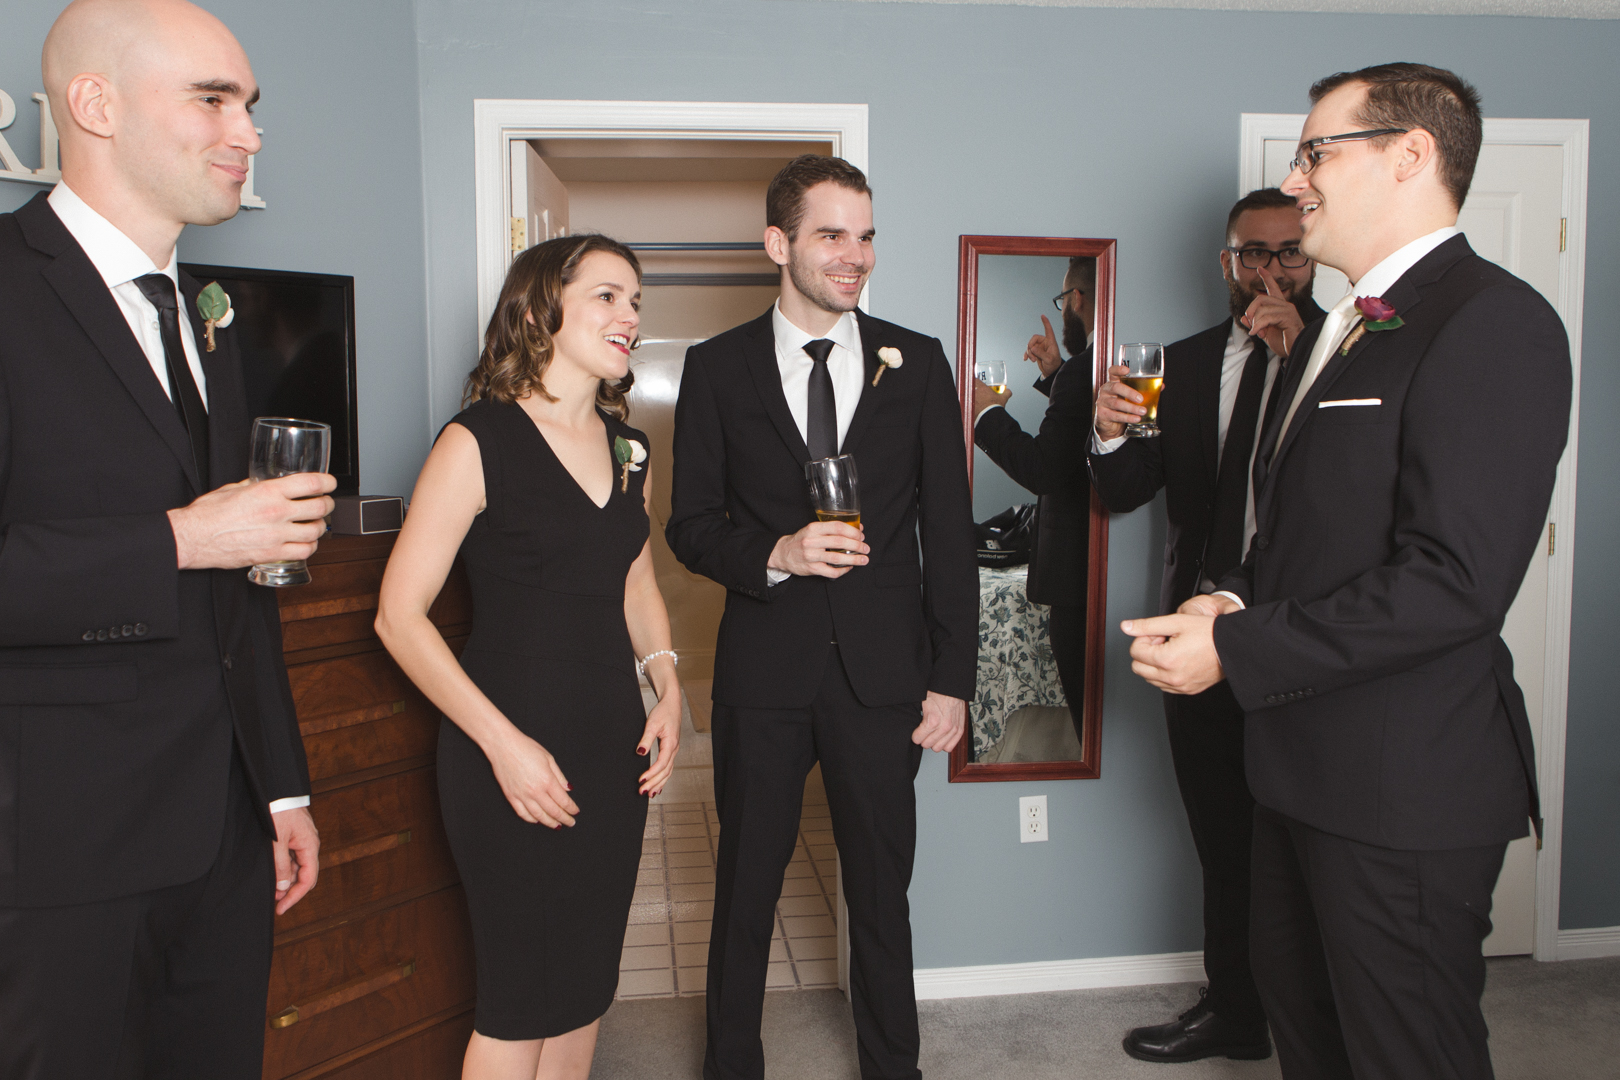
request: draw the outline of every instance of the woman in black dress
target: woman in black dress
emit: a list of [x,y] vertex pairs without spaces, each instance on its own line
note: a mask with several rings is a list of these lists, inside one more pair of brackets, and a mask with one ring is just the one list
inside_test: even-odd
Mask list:
[[[477,1012],[462,1076],[479,1080],[585,1079],[590,1070],[599,1019],[611,1003],[640,856],[647,797],[659,793],[672,771],[680,726],[680,698],[666,610],[656,583],[650,548],[645,434],[626,426],[623,385],[639,322],[639,266],[632,252],[606,237],[585,235],[550,240],[520,255],[511,268],[464,396],[469,405],[443,430],[424,467],[382,586],[376,629],[405,672],[444,713],[439,746],[439,783],[444,821],[469,902],[477,964]],[[458,551],[467,567],[474,604],[473,630],[458,663],[427,616]],[[660,701],[645,715],[636,677],[644,667]]]

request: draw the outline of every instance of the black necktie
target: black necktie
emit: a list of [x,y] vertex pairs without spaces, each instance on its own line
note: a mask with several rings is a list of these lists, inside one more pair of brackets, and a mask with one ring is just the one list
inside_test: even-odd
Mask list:
[[827,339],[815,339],[805,343],[803,350],[814,361],[808,384],[807,445],[812,460],[834,457],[838,455],[837,420],[834,388],[827,361],[834,343]]
[[1242,546],[1246,520],[1250,462],[1262,407],[1265,377],[1269,359],[1265,344],[1257,338],[1250,338],[1252,345],[1245,363],[1219,463],[1214,509],[1204,563],[1204,575],[1217,582],[1243,559]]
[[202,490],[209,490],[209,450],[207,413],[184,352],[179,327],[179,309],[175,282],[162,273],[154,273],[135,279],[136,285],[157,310],[172,400],[189,435],[193,456]]

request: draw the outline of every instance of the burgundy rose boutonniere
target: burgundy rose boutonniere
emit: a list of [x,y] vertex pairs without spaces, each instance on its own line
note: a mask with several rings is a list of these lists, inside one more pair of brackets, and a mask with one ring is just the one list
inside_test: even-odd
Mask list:
[[1360,297],[1355,300],[1355,307],[1363,318],[1344,342],[1340,350],[1340,355],[1346,355],[1364,333],[1396,329],[1404,325],[1395,308],[1379,297]]

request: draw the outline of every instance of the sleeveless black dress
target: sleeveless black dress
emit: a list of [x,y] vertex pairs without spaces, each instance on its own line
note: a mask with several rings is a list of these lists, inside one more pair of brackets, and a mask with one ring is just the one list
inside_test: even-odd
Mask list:
[[[623,607],[626,575],[650,534],[642,496],[646,471],[631,472],[628,491],[620,491],[621,467],[616,464],[609,502],[601,509],[580,488],[520,405],[478,401],[453,420],[473,433],[481,450],[487,508],[475,518],[461,546],[474,604],[473,629],[460,660],[464,670],[505,716],[554,755],[580,809],[575,826],[556,829],[523,821],[506,800],[483,751],[447,717],[441,721],[437,771],[445,826],[468,899],[475,946],[477,993],[475,1029],[493,1039],[522,1040],[556,1036],[591,1023],[607,1011],[617,987],[619,961],[639,863],[648,803],[637,783],[649,760],[636,753],[646,719]],[[645,435],[603,414],[609,457],[616,436],[648,445]]]

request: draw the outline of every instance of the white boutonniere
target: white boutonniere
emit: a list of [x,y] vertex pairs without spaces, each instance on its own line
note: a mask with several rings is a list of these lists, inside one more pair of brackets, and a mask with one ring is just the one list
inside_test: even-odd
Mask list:
[[646,459],[647,451],[638,441],[615,437],[614,446],[614,454],[617,462],[622,465],[621,482],[621,491],[627,491],[629,473],[642,471],[639,463]]
[[889,368],[900,368],[903,363],[902,353],[897,348],[889,347],[883,347],[878,350],[878,357],[881,365],[875,374],[871,385],[877,386],[882,374]]

